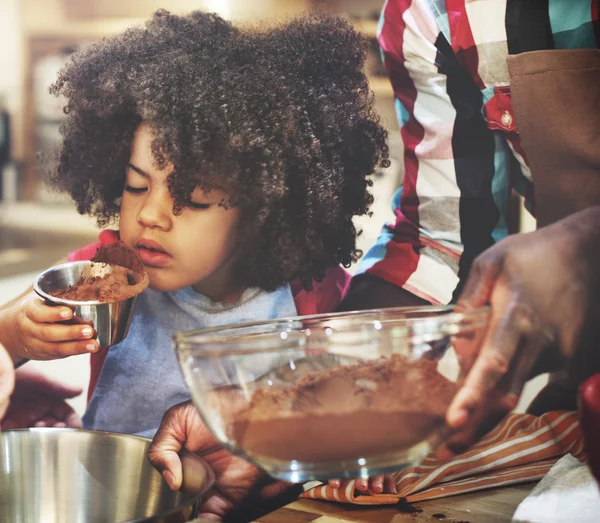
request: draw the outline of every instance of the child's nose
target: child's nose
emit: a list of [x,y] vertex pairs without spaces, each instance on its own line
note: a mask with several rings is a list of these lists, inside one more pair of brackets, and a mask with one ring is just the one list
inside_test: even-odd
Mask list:
[[152,228],[158,228],[168,230],[171,226],[173,202],[170,196],[161,194],[155,191],[151,191],[145,199],[138,213],[137,218],[138,222],[145,227]]

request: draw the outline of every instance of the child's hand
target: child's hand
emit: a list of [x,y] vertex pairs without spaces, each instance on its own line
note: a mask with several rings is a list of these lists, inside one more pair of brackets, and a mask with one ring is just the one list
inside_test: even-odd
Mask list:
[[96,334],[92,326],[85,324],[71,324],[61,323],[73,321],[73,311],[67,306],[49,306],[32,291],[16,305],[16,332],[18,339],[19,353],[23,358],[43,360],[56,359],[83,353],[94,352],[98,350],[98,343],[93,338]]

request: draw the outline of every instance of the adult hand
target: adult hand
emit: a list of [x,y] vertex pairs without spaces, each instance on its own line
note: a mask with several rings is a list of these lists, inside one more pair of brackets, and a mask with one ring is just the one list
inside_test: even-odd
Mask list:
[[10,397],[14,387],[14,382],[15,380],[14,375],[15,373],[12,360],[1,344],[0,346],[0,421],[2,420],[9,404]]
[[82,393],[82,389],[60,383],[45,376],[36,370],[24,366],[17,370],[14,390],[8,410],[1,425],[3,429],[10,429],[34,427],[65,427],[82,428],[82,422],[80,417],[65,400],[75,397]]
[[461,354],[468,373],[463,385],[449,408],[447,420],[449,426],[460,431],[449,445],[450,450],[459,451],[472,442],[489,419],[488,413],[492,412],[496,420],[515,406],[526,381],[532,374],[567,368],[571,382],[575,386],[600,367],[600,208],[594,207],[575,214],[561,221],[532,233],[515,235],[500,242],[477,258],[457,306],[469,310],[489,303],[491,307],[490,323],[480,350],[474,354]]
[[[356,478],[354,488],[358,491],[365,494],[371,491],[377,494],[397,494],[397,490],[395,481],[392,475],[387,474],[385,475],[378,475],[367,478]],[[328,481],[328,485],[333,488],[341,488],[342,481],[338,479],[332,479]]]
[[267,480],[266,474],[240,457],[233,455],[218,443],[204,424],[192,402],[188,401],[170,408],[165,414],[149,450],[149,458],[152,465],[160,471],[166,481],[173,490],[178,490],[182,487],[183,477],[182,466],[179,453],[183,448],[201,454],[202,458],[212,469],[215,475],[215,484],[205,497],[198,517],[219,521],[248,497],[250,493],[260,488],[260,496],[265,497],[273,497],[284,491],[290,485],[283,482],[277,482],[264,485]]

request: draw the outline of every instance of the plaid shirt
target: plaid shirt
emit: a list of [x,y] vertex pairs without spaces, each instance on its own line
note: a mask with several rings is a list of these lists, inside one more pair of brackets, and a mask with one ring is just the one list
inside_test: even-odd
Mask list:
[[[510,193],[514,189],[527,199],[528,208],[532,210],[532,183],[525,153],[521,147],[511,100],[507,55],[543,48],[550,49],[598,48],[600,43],[600,0],[388,0],[384,6],[378,32],[384,63],[393,87],[404,146],[404,180],[393,200],[395,222],[385,226],[377,242],[366,255],[358,271],[380,277],[434,303],[449,303],[458,297],[474,258],[507,234],[505,216]],[[525,41],[523,28],[528,33],[542,34],[545,46],[532,48]]]

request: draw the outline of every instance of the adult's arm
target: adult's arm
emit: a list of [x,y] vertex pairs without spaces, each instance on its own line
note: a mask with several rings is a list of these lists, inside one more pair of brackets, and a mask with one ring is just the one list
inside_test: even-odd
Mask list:
[[472,72],[467,71],[450,43],[451,35],[440,28],[438,17],[427,0],[389,0],[384,8],[379,39],[385,67],[393,87],[404,149],[404,179],[392,202],[395,220],[384,227],[377,241],[364,258],[341,309],[347,310],[400,305],[447,304],[458,296],[474,258],[505,234],[502,217],[509,192],[508,160],[512,154],[504,142],[495,138],[483,116],[483,96]]

